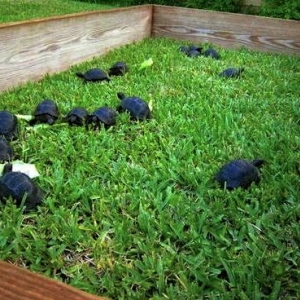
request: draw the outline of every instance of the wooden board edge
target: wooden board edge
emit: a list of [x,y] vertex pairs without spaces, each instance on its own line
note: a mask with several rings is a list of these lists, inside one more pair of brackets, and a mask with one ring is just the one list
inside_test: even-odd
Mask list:
[[171,6],[165,5],[153,4],[153,7],[154,13],[156,9],[163,8],[171,8],[183,10],[195,11],[201,11],[211,15],[212,17],[216,17],[224,15],[225,16],[231,16],[236,15],[234,16],[252,19],[265,20],[272,20],[275,22],[281,22],[289,24],[293,24],[299,26],[300,26],[300,21],[294,20],[277,18],[273,17],[262,16],[254,15],[239,13],[225,12],[221,11],[217,11],[201,9],[182,7]]
[[[88,293],[64,283],[37,273],[32,272],[26,269],[4,261],[0,261],[0,291],[2,300],[23,299],[39,300],[46,299],[52,300],[59,299],[101,300],[108,300],[108,298],[94,295]],[[27,285],[29,289],[26,289]]]
[[138,10],[149,7],[152,11],[153,5],[151,4],[145,4],[143,5],[137,5],[125,7],[114,8],[108,9],[87,11],[83,12],[67,14],[42,18],[36,18],[28,20],[22,21],[3,23],[0,24],[0,29],[5,28],[17,26],[24,26],[33,24],[38,23],[53,21],[67,19],[84,16],[91,16],[93,15],[109,13],[128,10],[129,11]]
[[[241,14],[187,8],[161,5],[154,5],[153,12],[153,16],[152,37],[166,37],[181,40],[189,40],[192,42],[206,42],[218,45],[227,48],[235,49],[243,47],[256,51],[300,56],[300,21]],[[214,23],[210,20],[216,20]]]

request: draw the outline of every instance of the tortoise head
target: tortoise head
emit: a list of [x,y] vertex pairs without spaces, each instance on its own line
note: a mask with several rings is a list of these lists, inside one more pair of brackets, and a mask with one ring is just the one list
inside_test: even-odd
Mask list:
[[75,73],[77,77],[84,79],[85,79],[85,75],[81,72],[77,72]]
[[32,194],[27,196],[27,198],[25,204],[24,212],[28,212],[36,208],[38,204],[40,204],[43,200],[45,196],[45,195],[44,191],[40,188],[38,186],[34,185],[33,187]]
[[7,173],[12,172],[13,168],[13,165],[10,163],[6,163],[4,166],[2,174],[3,175]]
[[125,99],[126,98],[125,94],[121,92],[117,92],[117,96],[121,101]]
[[95,123],[99,122],[98,121],[98,120],[97,116],[92,114],[93,115],[89,115],[86,117],[85,126],[87,130],[89,129],[89,125]]
[[71,125],[72,125],[77,122],[78,118],[78,117],[74,115],[70,115],[69,117],[65,118],[66,121]]
[[262,166],[263,165],[265,161],[262,159],[254,159],[251,163],[252,165],[258,168]]

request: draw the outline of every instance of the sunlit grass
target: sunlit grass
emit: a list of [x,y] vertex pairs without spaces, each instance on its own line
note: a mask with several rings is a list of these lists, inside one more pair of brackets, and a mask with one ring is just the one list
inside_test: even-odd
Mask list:
[[114,7],[116,5],[99,4],[89,3],[77,1],[69,0],[0,0],[0,23],[14,22],[46,17],[76,13],[87,11],[107,9]]
[[[222,59],[217,61],[206,57],[188,58],[177,50],[182,42],[165,39],[150,39],[112,51],[105,56],[72,67],[69,71],[52,76],[46,76],[43,80],[0,94],[0,107],[21,114],[31,114],[38,102],[47,97],[57,101],[61,115],[55,126],[31,130],[21,121],[21,137],[12,145],[24,161],[36,164],[41,175],[37,182],[47,193],[46,199],[36,212],[24,215],[10,203],[0,207],[0,258],[12,261],[90,292],[120,299],[299,299],[300,228],[299,179],[300,140],[299,135],[300,123],[299,96],[300,62],[298,57],[258,53],[244,49],[228,50],[217,47]],[[90,112],[104,104],[115,108],[119,103],[116,93],[120,91],[128,95],[136,95],[148,102],[153,101],[153,119],[147,122],[132,123],[126,114],[118,115],[117,125],[106,131],[93,132],[81,127],[70,127],[62,122],[62,118],[74,106],[83,106]],[[266,162],[262,169],[262,181],[248,190],[222,191],[212,178],[223,163],[236,158],[263,158]],[[107,69],[120,59],[128,63],[129,71],[124,77],[112,77],[111,83],[85,84],[74,74],[92,67]],[[217,75],[228,66],[246,68],[240,79],[224,79]],[[138,71],[140,64],[151,57],[154,63],[150,68]]]

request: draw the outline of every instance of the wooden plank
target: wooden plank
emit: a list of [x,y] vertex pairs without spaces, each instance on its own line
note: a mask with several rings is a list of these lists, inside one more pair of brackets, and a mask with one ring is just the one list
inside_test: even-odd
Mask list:
[[3,261],[0,261],[0,300],[65,300],[69,299],[76,300],[108,300],[108,298],[94,296],[65,284],[21,268]]
[[0,24],[0,92],[30,80],[37,80],[41,78],[47,73],[55,73],[67,69],[72,65],[89,59],[94,56],[101,55],[114,48],[137,41],[150,36],[157,37],[167,37],[198,42],[211,42],[229,48],[236,48],[244,46],[250,49],[265,51],[300,55],[300,22],[296,21],[237,14],[156,5],[144,5],[124,8],[76,14],[8,24]]
[[230,48],[238,48],[242,46],[255,50],[300,55],[300,21],[286,20],[248,15],[229,13],[209,11],[204,10],[154,5],[153,16],[152,37],[167,37],[198,42],[209,42]]
[[72,65],[86,60],[95,56],[101,55],[114,48],[137,41],[150,36],[151,32],[152,8],[152,5],[135,6],[127,8],[115,9],[69,15],[51,18],[0,25],[0,91],[5,90],[29,80],[35,80],[39,79],[47,73],[59,72],[68,68]]

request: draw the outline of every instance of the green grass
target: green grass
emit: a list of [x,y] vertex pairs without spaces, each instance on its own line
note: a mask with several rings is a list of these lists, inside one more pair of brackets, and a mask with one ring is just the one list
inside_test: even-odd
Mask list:
[[[105,56],[72,67],[69,71],[52,76],[46,76],[43,80],[0,94],[0,107],[21,114],[31,114],[38,102],[44,98],[51,98],[57,102],[62,116],[55,126],[31,130],[21,120],[21,137],[12,145],[22,160],[36,164],[41,175],[36,182],[48,193],[46,199],[36,212],[25,215],[10,202],[0,206],[0,257],[92,293],[109,296],[114,299],[299,299],[300,295],[300,225],[299,182],[300,136],[299,86],[300,72],[300,59],[296,57],[254,52],[246,49],[232,50],[218,48],[222,58],[218,61],[202,57],[195,59],[188,58],[177,50],[183,42],[164,39],[150,39],[112,51]],[[106,131],[87,131],[83,128],[70,128],[60,120],[73,106],[85,106],[90,112],[103,105],[118,106],[117,91],[130,95],[138,95],[148,102],[153,101],[153,118],[150,122],[131,123],[127,114],[119,115],[117,125]],[[258,158],[266,160],[262,170],[262,181],[248,190],[223,191],[212,178],[223,163],[236,158]],[[74,74],[92,67],[107,69],[117,60],[125,60],[129,66],[129,72],[123,77],[114,77],[110,83],[84,84]],[[240,80],[219,78],[218,73],[228,66],[246,67]],[[139,73],[138,68],[141,62],[151,57],[155,63],[149,68]]]
[[68,0],[0,0],[0,5],[1,9],[0,16],[0,23],[14,22],[18,21],[22,21],[31,19],[47,17],[68,14],[73,13],[77,13],[85,11],[99,10],[112,8],[113,5],[100,4],[96,4],[76,1]]

